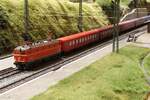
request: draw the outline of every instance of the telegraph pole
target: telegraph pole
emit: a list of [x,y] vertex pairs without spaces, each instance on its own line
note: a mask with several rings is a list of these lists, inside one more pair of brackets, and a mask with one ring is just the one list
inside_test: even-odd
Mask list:
[[29,21],[29,13],[28,4],[28,0],[24,0],[24,27],[25,31],[24,29],[26,35],[27,33],[28,35],[28,31]]
[[120,14],[120,0],[114,0],[113,4],[114,2],[114,27],[113,40],[113,50],[111,51],[118,53],[119,53],[119,28]]
[[29,31],[28,33],[29,27],[29,5],[28,0],[24,0],[24,32],[22,36],[23,37],[25,42],[27,42],[31,41],[31,37],[29,35]]
[[79,0],[79,16],[78,23],[78,27],[81,33],[83,30],[82,28],[83,24],[82,22],[83,20],[82,7],[83,6],[82,3],[83,5],[83,0]]
[[115,31],[116,27],[115,29],[116,25],[115,24],[116,19],[115,21],[116,10],[115,12],[116,8],[115,10],[116,5],[115,7],[115,1],[112,0],[112,1],[114,8],[113,17],[114,21],[113,19],[114,28],[112,29],[114,29],[113,34],[113,47],[112,52],[115,52],[116,43],[115,45],[116,37],[115,39],[116,35]]
[[119,53],[119,29],[120,15],[120,0],[116,0],[116,13],[117,11],[116,15],[117,19],[116,17],[116,34],[117,42],[116,40],[117,44],[116,42],[117,46],[116,52]]

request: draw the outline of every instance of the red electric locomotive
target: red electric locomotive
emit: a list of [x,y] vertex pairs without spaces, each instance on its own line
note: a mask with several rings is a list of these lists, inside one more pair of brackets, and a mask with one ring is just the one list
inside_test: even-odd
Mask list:
[[32,45],[28,45],[20,46],[14,49],[13,55],[15,60],[15,64],[17,68],[22,70],[23,69],[33,69],[31,68],[33,65],[34,64],[41,61],[45,58],[55,56],[61,53],[61,46],[59,41],[57,40],[53,40],[55,41],[42,41],[35,43],[30,44]]

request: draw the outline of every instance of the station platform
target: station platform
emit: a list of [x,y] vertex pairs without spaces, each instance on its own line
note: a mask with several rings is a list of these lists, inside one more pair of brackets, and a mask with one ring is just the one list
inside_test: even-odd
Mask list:
[[13,57],[8,57],[10,58],[7,58],[0,60],[0,70],[3,70],[10,67],[16,68],[15,67],[14,63],[13,65],[14,61]]
[[150,48],[150,33],[146,33],[137,38],[136,42],[133,42],[134,45],[139,46]]

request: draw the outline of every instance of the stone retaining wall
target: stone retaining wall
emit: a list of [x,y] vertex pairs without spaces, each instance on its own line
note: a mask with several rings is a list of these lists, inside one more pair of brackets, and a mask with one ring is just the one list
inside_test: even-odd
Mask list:
[[122,21],[120,22],[125,21],[136,18],[141,17],[148,15],[148,13],[147,8],[136,8],[138,9],[133,9],[130,13],[126,14],[121,20]]

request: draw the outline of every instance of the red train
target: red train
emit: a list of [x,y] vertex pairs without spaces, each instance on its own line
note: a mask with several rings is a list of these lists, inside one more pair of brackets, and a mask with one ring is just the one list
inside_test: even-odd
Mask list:
[[[24,70],[28,69],[32,69],[33,65],[34,64],[39,62],[46,58],[50,58],[54,56],[56,56],[62,53],[66,53],[70,52],[75,49],[82,47],[91,43],[96,42],[102,41],[102,40],[107,38],[112,37],[113,30],[113,26],[111,25],[105,27],[91,30],[89,31],[82,32],[72,35],[60,38],[56,39],[58,40],[50,41],[44,40],[37,43],[33,43],[30,45],[18,46],[20,47],[15,48],[13,54],[15,61],[15,63],[14,63],[18,69]],[[138,27],[144,24],[150,20],[150,16],[146,16],[144,17],[138,18],[131,20],[123,22],[119,24],[120,32],[121,33],[124,31],[126,31],[136,27]]]

